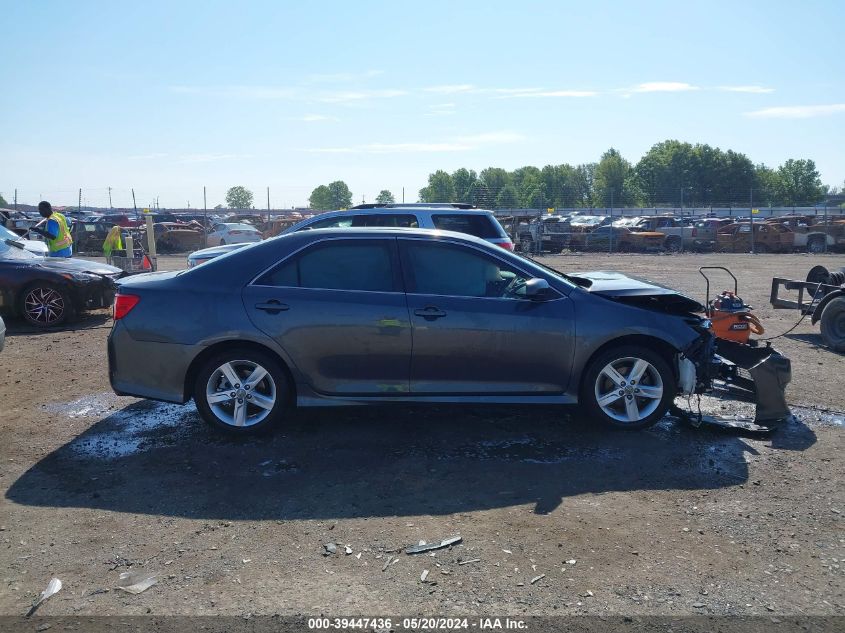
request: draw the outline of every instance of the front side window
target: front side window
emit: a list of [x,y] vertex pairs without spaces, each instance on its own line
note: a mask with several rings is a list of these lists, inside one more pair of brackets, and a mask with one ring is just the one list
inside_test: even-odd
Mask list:
[[395,290],[390,240],[333,240],[316,244],[281,263],[258,279],[257,285],[360,291],[370,291],[391,292]]
[[518,298],[524,294],[524,287],[528,277],[524,274],[496,259],[470,249],[454,245],[429,243],[411,240],[401,240],[403,255],[403,269],[407,275],[408,293],[449,296],[500,298]]

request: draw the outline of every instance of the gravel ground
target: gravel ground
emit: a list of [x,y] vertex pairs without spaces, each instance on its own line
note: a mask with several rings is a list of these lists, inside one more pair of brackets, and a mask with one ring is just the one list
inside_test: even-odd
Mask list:
[[[52,576],[62,579],[65,588],[40,608],[41,615],[224,614],[681,614],[845,614],[845,547],[842,448],[845,358],[822,347],[818,329],[806,322],[775,344],[793,361],[793,381],[787,393],[797,418],[768,439],[750,439],[690,428],[668,418],[644,433],[616,433],[594,428],[576,412],[548,407],[400,407],[306,410],[269,438],[241,441],[216,436],[200,422],[194,408],[114,397],[108,386],[105,343],[110,324],[107,311],[97,311],[62,332],[35,332],[14,321],[0,359],[0,614],[22,615]],[[843,257],[712,255],[645,256],[563,255],[542,260],[563,270],[615,269],[671,285],[699,298],[704,292],[697,266],[726,264],[740,275],[740,295],[753,304],[771,334],[787,331],[799,315],[768,307],[771,276],[803,277],[812,265],[844,266]],[[137,596],[116,589],[120,572],[157,573],[158,584]],[[449,548],[413,556],[397,551],[405,545],[455,536],[464,540]],[[181,268],[184,257],[162,257],[161,269]],[[727,405],[709,399],[704,405],[717,412]],[[324,556],[326,543],[336,544],[336,553]]]

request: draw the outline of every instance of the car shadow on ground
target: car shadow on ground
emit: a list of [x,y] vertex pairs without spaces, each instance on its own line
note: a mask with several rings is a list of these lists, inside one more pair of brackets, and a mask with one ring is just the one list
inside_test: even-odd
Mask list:
[[[192,407],[140,401],[102,418],[77,438],[53,452],[23,474],[6,493],[6,499],[19,504],[48,507],[75,507],[204,519],[314,519],[449,514],[528,504],[538,513],[549,513],[575,495],[619,491],[713,489],[741,484],[749,478],[747,455],[758,451],[745,439],[690,427],[668,418],[647,431],[623,432],[597,428],[576,418],[578,413],[551,407],[364,407],[303,410],[297,413],[285,427],[268,436],[246,439],[224,437],[205,427]],[[785,450],[804,450],[816,442],[813,431],[796,419],[778,432],[771,444]]]
[[75,315],[62,325],[55,327],[37,327],[30,324],[22,318],[3,317],[7,328],[6,337],[39,335],[81,330],[94,329],[100,327],[111,327],[112,321],[111,309],[98,309],[91,311],[86,311]]

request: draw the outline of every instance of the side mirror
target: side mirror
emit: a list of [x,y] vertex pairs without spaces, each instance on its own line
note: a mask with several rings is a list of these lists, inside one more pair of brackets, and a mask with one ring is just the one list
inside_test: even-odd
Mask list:
[[539,278],[532,278],[527,281],[524,288],[526,297],[532,299],[541,299],[547,294],[550,289],[550,287],[547,280]]

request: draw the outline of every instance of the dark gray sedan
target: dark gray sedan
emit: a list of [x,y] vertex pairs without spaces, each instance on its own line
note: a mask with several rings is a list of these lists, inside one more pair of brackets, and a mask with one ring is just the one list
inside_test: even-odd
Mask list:
[[285,419],[292,407],[391,402],[580,404],[596,419],[624,428],[646,428],[664,415],[678,393],[701,392],[707,385],[714,344],[697,302],[666,288],[611,272],[563,275],[470,235],[415,229],[328,229],[294,233],[233,252],[186,271],[138,275],[122,282],[115,304],[115,323],[108,342],[110,381],[116,393],[184,403],[193,397],[203,418],[217,428],[237,433],[255,432]]

